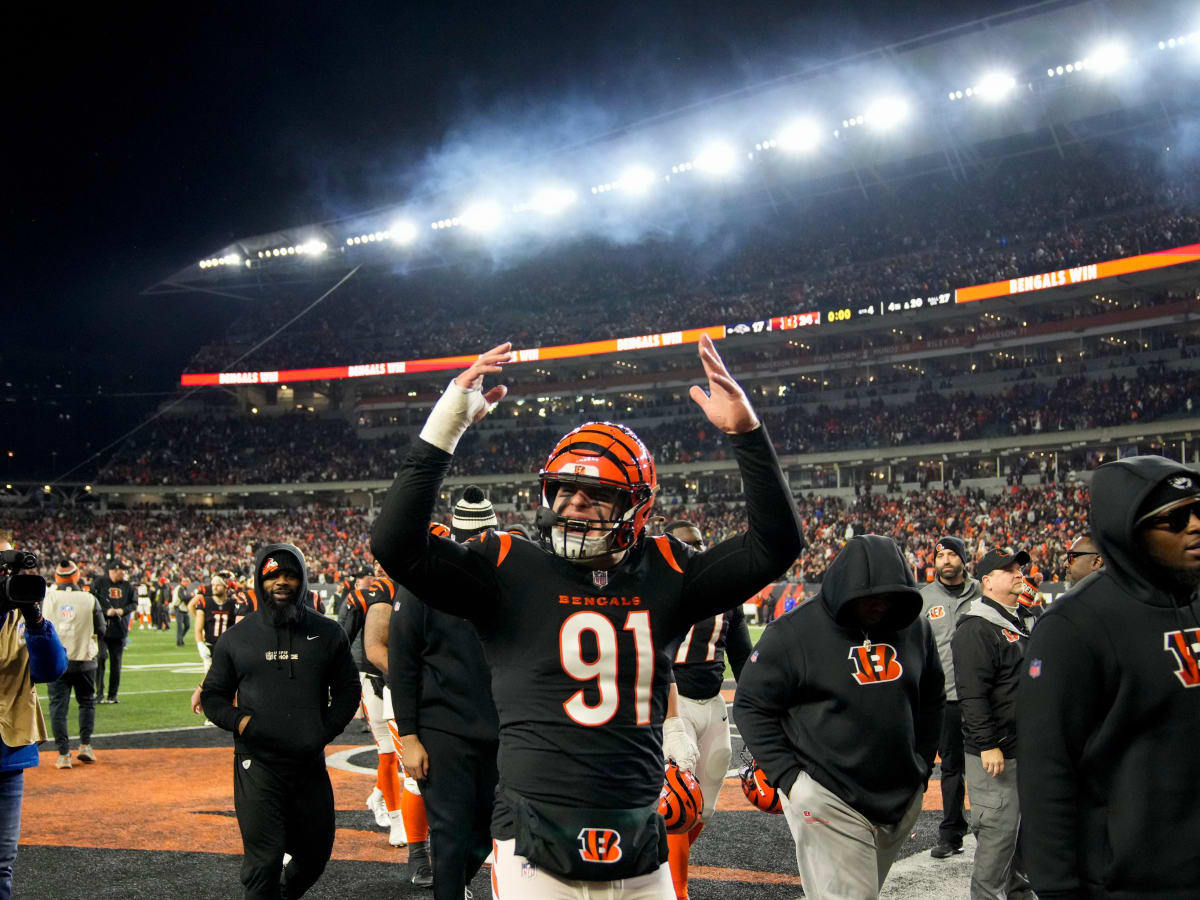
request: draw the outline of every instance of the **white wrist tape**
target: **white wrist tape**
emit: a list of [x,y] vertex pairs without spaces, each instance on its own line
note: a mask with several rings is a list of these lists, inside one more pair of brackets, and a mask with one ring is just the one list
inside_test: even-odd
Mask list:
[[197,649],[200,657],[203,662],[210,662],[212,657],[210,648],[205,643],[197,642]]
[[491,411],[495,406],[484,399],[482,391],[463,389],[453,379],[433,408],[420,434],[420,438],[449,453],[453,453],[463,433],[478,417]]
[[663,744],[664,756],[669,759],[673,759],[681,769],[693,771],[698,761],[699,753],[695,740],[691,737],[685,724],[680,717],[671,717],[664,720],[663,729]]

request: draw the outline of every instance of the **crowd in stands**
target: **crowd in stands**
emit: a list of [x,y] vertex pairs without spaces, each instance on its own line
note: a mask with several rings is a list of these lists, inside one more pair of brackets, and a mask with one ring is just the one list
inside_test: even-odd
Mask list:
[[[311,579],[339,583],[369,562],[370,521],[364,510],[313,507],[273,512],[172,510],[98,512],[87,510],[9,512],[5,523],[15,530],[18,546],[38,553],[44,563],[68,556],[93,575],[101,574],[110,552],[129,558],[134,564],[131,576],[177,583],[181,576],[204,580],[214,571],[227,568],[247,576],[256,546],[272,541],[288,541],[300,547],[308,557]],[[1085,485],[1069,484],[1014,486],[987,497],[981,491],[934,489],[899,496],[867,492],[850,501],[810,494],[796,499],[807,546],[790,573],[790,580],[817,583],[845,540],[854,534],[873,533],[889,535],[899,541],[920,578],[932,562],[933,544],[945,533],[963,537],[976,559],[992,546],[1009,545],[1027,547],[1039,571],[1049,580],[1060,577],[1065,564],[1063,554],[1072,539],[1087,528],[1088,491]],[[710,544],[745,530],[745,513],[741,502],[727,501],[688,506],[663,506],[661,515],[695,521]],[[502,526],[532,522],[532,509],[505,513]]]
[[[1019,380],[994,393],[930,389],[909,402],[887,405],[880,396],[815,407],[789,403],[786,396],[770,405],[760,401],[759,410],[781,455],[971,440],[995,436],[1079,430],[1192,416],[1200,399],[1200,372],[1159,363],[1127,376],[1065,376],[1052,383]],[[246,417],[218,419],[162,417],[121,446],[101,471],[99,482],[139,485],[281,483],[325,482],[391,478],[402,461],[411,432],[361,440],[346,421],[296,413],[280,418]],[[531,427],[482,427],[468,431],[456,453],[452,475],[535,472],[561,433],[588,418],[624,418],[604,408],[595,408],[587,397]],[[694,411],[635,428],[660,465],[724,459],[729,455],[728,442]]]
[[[1196,163],[1166,170],[1161,156],[1145,151],[1101,145],[1090,158],[1022,157],[1003,162],[993,173],[961,182],[939,173],[892,184],[867,196],[833,193],[766,226],[731,227],[701,246],[655,240],[633,247],[587,244],[545,254],[501,272],[457,266],[410,275],[352,280],[309,316],[236,365],[239,370],[429,357],[473,350],[481,345],[479,310],[486,309],[489,332],[511,338],[519,346],[536,346],[744,321],[809,309],[928,296],[957,288],[1200,241],[1200,218],[1195,213]],[[190,371],[227,369],[265,329],[286,321],[313,298],[301,292],[260,302],[232,327],[227,339],[204,347],[188,365]]]

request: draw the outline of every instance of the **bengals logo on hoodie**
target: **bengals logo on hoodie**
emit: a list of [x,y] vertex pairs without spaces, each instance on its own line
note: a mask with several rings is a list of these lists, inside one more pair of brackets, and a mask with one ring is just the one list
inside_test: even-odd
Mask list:
[[867,645],[859,645],[851,647],[848,657],[852,664],[852,675],[858,684],[866,685],[890,682],[899,679],[903,673],[903,665],[898,661],[896,648],[889,643]]

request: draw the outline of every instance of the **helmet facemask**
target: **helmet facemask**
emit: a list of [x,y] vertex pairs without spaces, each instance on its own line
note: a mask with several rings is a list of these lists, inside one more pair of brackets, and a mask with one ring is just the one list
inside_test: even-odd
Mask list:
[[[536,520],[542,545],[557,556],[576,561],[601,560],[632,548],[642,536],[657,488],[657,477],[652,457],[640,439],[628,428],[608,422],[593,422],[582,425],[562,438],[554,448],[540,473],[541,501]],[[585,518],[565,514],[571,505],[570,498],[578,491],[586,492],[589,502]]]

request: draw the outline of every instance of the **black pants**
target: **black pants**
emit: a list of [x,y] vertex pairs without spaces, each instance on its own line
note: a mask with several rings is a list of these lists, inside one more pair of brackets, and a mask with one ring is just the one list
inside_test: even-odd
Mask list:
[[81,744],[90,744],[94,728],[96,697],[94,681],[95,670],[67,671],[57,680],[47,685],[52,729],[58,752],[62,755],[68,754],[70,747],[68,725],[70,698],[73,689],[79,706],[79,739]]
[[[99,642],[96,675],[96,697],[116,698],[119,690],[125,635],[123,634],[118,638],[111,641],[106,637]],[[111,668],[107,696],[105,692],[106,662],[111,658]]]
[[490,824],[497,780],[497,744],[473,742],[434,729],[421,729],[419,736],[429,755],[429,777],[421,784],[430,830],[430,848],[435,900],[462,900],[465,887],[478,871],[491,850]]
[[964,747],[959,702],[946,702],[939,747],[941,774],[941,793],[944,813],[939,828],[940,839],[954,846],[961,846],[963,838],[969,829],[964,814],[965,785],[964,770]]
[[175,609],[176,623],[176,633],[177,646],[185,646],[184,638],[190,629],[190,621],[191,617],[187,610]]
[[[244,849],[241,877],[247,900],[293,900],[302,896],[320,877],[330,857],[335,837],[334,793],[322,758],[317,764],[299,769],[275,768],[235,752],[234,803]],[[284,852],[293,856],[287,867],[283,867]]]

